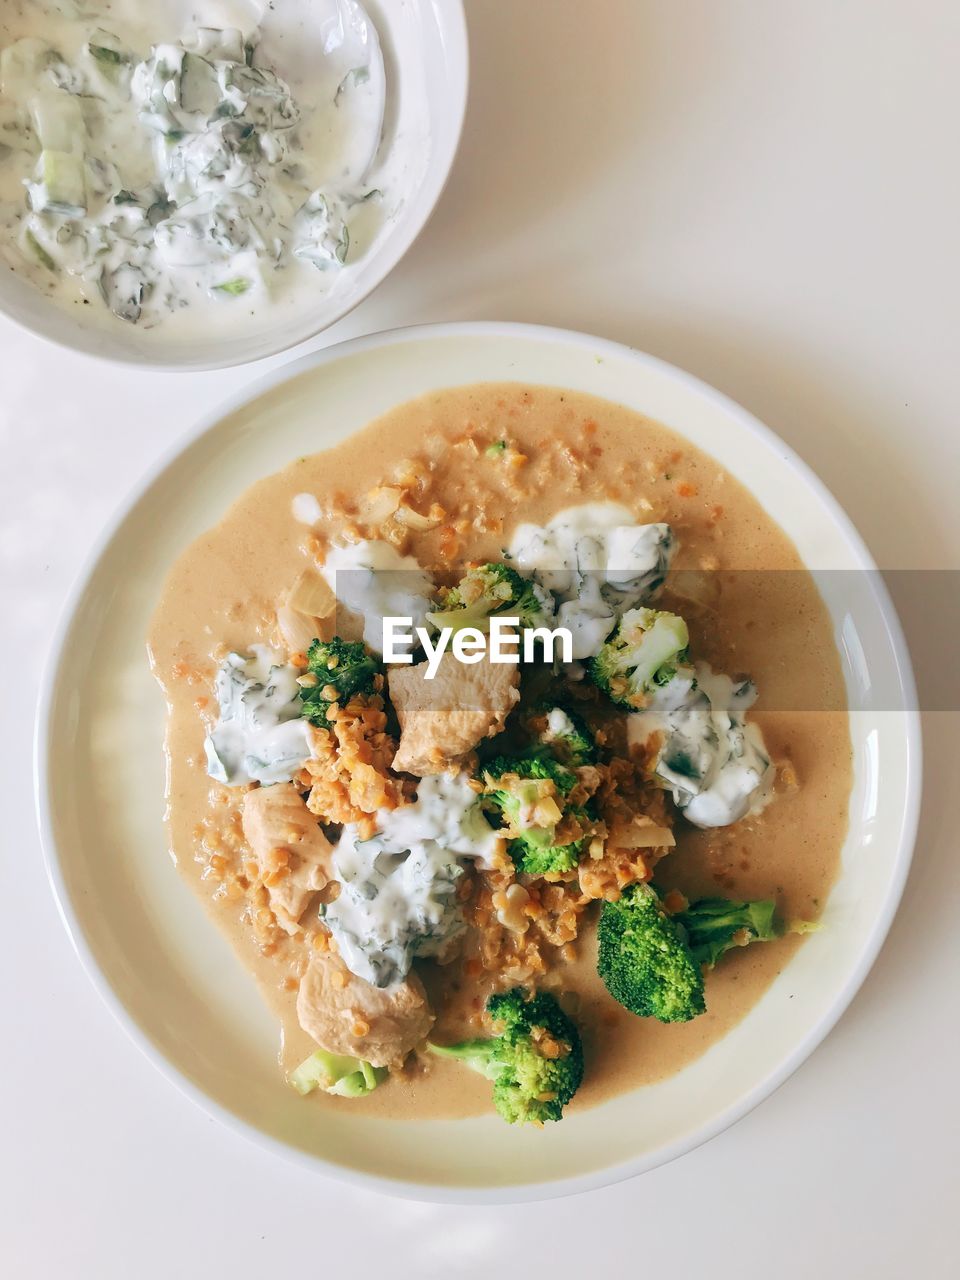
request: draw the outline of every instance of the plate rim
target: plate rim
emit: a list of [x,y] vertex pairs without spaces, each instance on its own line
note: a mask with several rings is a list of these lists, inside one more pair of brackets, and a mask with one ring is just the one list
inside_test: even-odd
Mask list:
[[[898,614],[876,564],[861,535],[832,492],[806,462],[772,430],[732,398],[674,364],[623,343],[560,327],[503,321],[463,321],[405,326],[364,335],[300,356],[248,382],[202,416],[165,448],[115,507],[77,572],[57,619],[43,669],[34,730],[33,759],[35,808],[45,872],[63,925],[86,976],[129,1038],[161,1074],[205,1113],[260,1147],[309,1171],[367,1190],[415,1201],[456,1204],[497,1204],[531,1202],[573,1195],[611,1185],[664,1165],[713,1139],[773,1094],[830,1034],[862,986],[881,949],[896,915],[914,854],[921,806],[923,765],[922,731],[912,662]],[[68,891],[56,844],[47,764],[58,725],[53,721],[54,695],[72,623],[101,560],[127,518],[169,467],[196,442],[246,405],[311,370],[393,345],[445,338],[509,338],[590,347],[595,353],[632,361],[680,383],[685,390],[706,399],[774,449],[826,507],[864,570],[870,572],[870,590],[889,636],[892,659],[905,697],[906,797],[890,884],[854,970],[821,1017],[776,1067],[706,1125],[637,1157],[572,1177],[512,1186],[452,1187],[369,1174],[289,1146],[231,1111],[175,1067],[160,1051],[116,993],[88,943]]]

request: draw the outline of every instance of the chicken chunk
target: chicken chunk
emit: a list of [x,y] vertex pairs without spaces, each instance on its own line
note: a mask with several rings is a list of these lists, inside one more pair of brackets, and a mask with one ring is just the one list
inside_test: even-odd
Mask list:
[[329,952],[314,951],[299,987],[297,1010],[300,1025],[322,1048],[332,1053],[362,1058],[377,1067],[399,1064],[413,1048],[425,1039],[434,1021],[423,986],[418,977],[412,973],[404,982],[388,988],[377,988],[350,972],[339,957]]
[[292,783],[277,783],[251,790],[244,797],[242,815],[243,832],[258,865],[261,878],[269,894],[270,905],[281,927],[288,933],[296,933],[300,919],[313,895],[324,888],[330,880],[332,847],[324,835],[317,821]]
[[393,669],[388,676],[390,696],[401,727],[401,738],[393,764],[395,770],[421,776],[440,773],[457,763],[483,739],[500,733],[510,712],[519,700],[519,667],[514,664],[491,663],[487,659],[471,665],[461,663],[452,653],[444,654],[433,680],[425,679],[428,663]]

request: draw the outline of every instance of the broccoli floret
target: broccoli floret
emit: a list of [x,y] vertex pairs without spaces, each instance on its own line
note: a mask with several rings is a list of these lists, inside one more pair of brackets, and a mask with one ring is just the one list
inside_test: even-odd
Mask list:
[[372,694],[378,691],[379,664],[367,651],[362,642],[347,642],[335,636],[331,641],[313,640],[308,651],[308,673],[316,677],[316,685],[300,689],[304,705],[303,716],[314,724],[323,727],[328,725],[327,710],[335,702],[344,703],[357,694]]
[[[546,748],[536,748],[515,756],[499,756],[487,763],[482,770],[483,780],[489,784],[514,777],[524,780],[540,780],[552,782],[560,796],[566,796],[576,784],[576,775],[564,765]],[[493,785],[489,793],[509,816],[513,816],[518,799],[516,788],[511,788],[505,791]]]
[[441,593],[439,599],[440,609],[427,614],[427,619],[439,630],[448,626],[455,632],[470,626],[483,631],[488,628],[490,616],[496,615],[519,618],[521,627],[536,626],[544,617],[544,606],[533,584],[512,568],[502,563],[489,563],[469,571],[456,586]]
[[577,866],[587,836],[560,844],[556,841],[557,830],[563,820],[573,817],[582,827],[589,823],[590,816],[586,809],[565,805],[564,800],[577,784],[577,776],[543,747],[515,757],[497,757],[482,770],[482,778],[487,806],[498,810],[510,836],[508,850],[518,872],[540,877],[561,875]]
[[722,898],[704,898],[693,903],[672,918],[685,930],[688,945],[697,963],[711,969],[720,957],[730,948],[750,942],[770,940],[782,936],[783,928],[776,915],[776,906],[773,900],[760,900],[749,902],[733,901]]
[[[578,867],[585,837],[564,845],[539,842],[534,833],[524,832],[508,843],[508,851],[518,873],[540,878],[557,877]],[[585,809],[578,808],[568,811],[585,825],[591,821]]]
[[529,995],[521,987],[489,997],[486,1008],[494,1024],[503,1024],[503,1031],[494,1038],[468,1041],[454,1046],[428,1045],[433,1053],[457,1059],[494,1082],[493,1101],[498,1112],[509,1124],[526,1123],[540,1124],[561,1119],[564,1107],[574,1096],[583,1079],[583,1056],[581,1040],[577,1027],[548,992]]
[[593,735],[579,716],[564,707],[552,706],[539,713],[535,722],[544,725],[539,734],[540,742],[548,747],[566,765],[575,768],[597,762],[598,755]]
[[627,888],[618,901],[604,904],[598,927],[598,973],[613,998],[634,1014],[667,1022],[681,1022],[689,1020],[705,1011],[703,974],[698,962],[677,923],[664,912],[656,893],[647,885],[637,884]]
[[300,1064],[289,1076],[290,1083],[302,1095],[306,1095],[319,1087],[328,1093],[346,1097],[360,1097],[371,1093],[388,1075],[386,1068],[375,1068],[368,1062],[354,1058],[333,1054],[319,1048]]
[[645,608],[639,608],[625,612],[613,633],[589,664],[590,677],[618,705],[635,708],[644,705],[646,693],[669,682],[677,672],[678,666],[686,660],[689,638],[686,623],[678,615]]

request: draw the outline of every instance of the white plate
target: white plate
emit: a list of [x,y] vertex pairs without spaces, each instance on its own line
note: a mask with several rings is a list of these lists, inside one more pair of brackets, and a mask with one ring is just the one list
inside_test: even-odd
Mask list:
[[[276,308],[262,314],[251,328],[218,325],[212,312],[207,336],[198,328],[188,336],[167,337],[162,326],[151,331],[93,314],[94,308],[77,308],[83,319],[52,302],[28,281],[8,270],[0,270],[0,309],[21,326],[58,344],[104,359],[160,370],[185,371],[228,367],[264,358],[300,344],[337,322],[372,292],[399,263],[426,224],[446,184],[459,143],[467,99],[468,77],[467,35],[462,0],[362,0],[378,34],[386,78],[383,150],[402,196],[367,251],[345,269],[312,308]],[[259,21],[265,55],[292,84],[302,101],[322,100],[345,65],[368,56],[357,32],[348,30],[342,50],[335,48],[324,62],[324,81],[318,81],[316,48],[336,43],[329,30],[344,14],[363,29],[349,0],[204,0],[203,19],[250,29]],[[198,9],[193,0],[151,0],[148,16],[135,19],[147,38],[160,40],[187,29]],[[112,0],[116,9],[126,14],[142,0]],[[366,136],[355,141],[366,160],[375,141]],[[380,56],[373,57],[371,83],[379,82]],[[0,12],[0,45],[9,38]],[[364,159],[354,155],[355,167],[364,168]]]
[[[562,331],[507,324],[439,325],[362,338],[305,358],[259,382],[194,431],[146,479],[104,539],[72,599],[57,637],[37,725],[37,789],[39,817],[51,882],[78,953],[99,990],[152,1061],[205,1109],[272,1149],[320,1170],[400,1195],[437,1200],[503,1201],[581,1191],[652,1168],[718,1133],[775,1089],[827,1034],[861,984],[888,930],[906,875],[916,829],[921,763],[912,674],[899,624],[861,540],[826,489],[771,432],[723,396],[668,365],[618,345]],[[719,460],[772,511],[811,569],[851,570],[860,589],[828,596],[851,698],[855,777],[841,874],[825,909],[825,930],[806,942],[746,1020],[676,1077],[533,1132],[514,1131],[494,1116],[455,1122],[392,1122],[312,1110],[284,1085],[276,1064],[277,1030],[247,976],[168,862],[163,829],[162,701],[146,665],[143,636],[163,579],[176,556],[252,483],[298,456],[330,446],[399,402],[436,388],[486,380],[518,380],[578,389],[623,403],[671,426]],[[882,706],[872,708],[870,690],[884,689]]]

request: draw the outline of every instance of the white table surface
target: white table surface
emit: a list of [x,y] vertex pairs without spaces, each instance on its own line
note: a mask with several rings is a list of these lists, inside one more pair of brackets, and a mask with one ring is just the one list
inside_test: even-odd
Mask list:
[[[291,1275],[573,1277],[623,1266],[640,1275],[944,1277],[957,1274],[958,898],[957,714],[926,716],[927,792],[915,867],[886,948],[853,1006],[820,1050],[770,1101],[709,1145],[643,1178],[567,1202],[500,1208],[444,1208],[379,1199],[309,1175],[259,1151],[185,1102],[129,1044],[76,963],[43,876],[32,809],[30,753],[34,702],[49,633],[68,585],[109,513],[159,452],[257,369],[193,376],[135,374],[61,352],[0,322],[0,522],[3,834],[0,879],[0,1272],[18,1280]],[[463,146],[449,188],[424,236],[390,281],[322,342],[406,323],[465,318],[529,320],[579,328],[645,348],[716,384],[766,420],[816,468],[845,505],[884,567],[956,567],[960,564],[958,316],[958,155],[960,6],[945,0],[468,0],[474,81]],[[931,603],[910,637],[919,649],[942,627]]]

